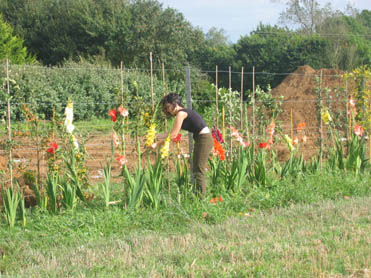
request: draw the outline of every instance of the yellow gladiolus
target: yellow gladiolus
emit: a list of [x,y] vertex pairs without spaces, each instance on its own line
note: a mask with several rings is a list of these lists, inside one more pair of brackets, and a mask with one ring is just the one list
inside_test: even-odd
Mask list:
[[145,143],[147,147],[153,146],[152,145],[154,142],[156,135],[156,124],[152,123],[147,133],[146,138],[146,143]]
[[293,151],[294,149],[294,147],[292,143],[292,139],[287,135],[285,134],[283,137],[283,138],[287,144],[290,151]]
[[170,135],[168,135],[165,141],[163,146],[162,146],[160,151],[161,155],[161,159],[163,159],[167,157],[168,157],[169,153],[170,145]]
[[328,125],[329,122],[333,120],[332,119],[329,112],[328,112],[327,108],[324,108],[321,113],[321,117],[323,122],[324,122],[324,124]]

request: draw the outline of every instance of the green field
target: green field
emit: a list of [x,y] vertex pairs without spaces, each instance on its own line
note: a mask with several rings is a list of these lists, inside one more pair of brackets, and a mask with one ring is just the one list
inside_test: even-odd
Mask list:
[[[2,221],[0,225],[0,277],[371,277],[371,215],[370,176],[334,175],[324,173],[295,182],[282,183],[274,189],[252,188],[247,195],[225,195],[222,202],[210,203],[209,198],[202,201],[190,200],[180,205],[169,199],[166,205],[155,211],[149,208],[132,211],[123,210],[119,203],[106,209],[98,187],[94,188],[97,198],[85,204],[80,203],[75,211],[64,211],[54,214],[36,209],[28,212],[26,228],[17,225],[12,230]],[[122,189],[120,185],[113,187],[113,199],[119,198]]]

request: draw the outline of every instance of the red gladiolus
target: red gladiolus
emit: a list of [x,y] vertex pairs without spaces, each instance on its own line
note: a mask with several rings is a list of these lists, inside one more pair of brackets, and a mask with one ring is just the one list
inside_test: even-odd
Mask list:
[[58,148],[58,146],[56,142],[53,142],[50,144],[50,148],[46,151],[49,152],[50,154],[54,154],[54,153]]
[[216,203],[217,202],[217,198],[212,198],[212,200],[211,198],[209,202],[212,203]]
[[174,140],[172,141],[176,143],[181,141],[182,134],[180,133],[179,133],[176,138],[172,139]]
[[210,203],[213,203],[222,202],[223,200],[221,196],[217,197],[216,197],[209,200]]
[[267,142],[261,142],[259,145],[259,147],[260,149],[267,148],[268,144]]
[[224,140],[223,140],[221,132],[217,129],[212,129],[212,134],[213,138],[217,140],[218,142],[223,143],[224,143]]
[[112,121],[115,122],[116,122],[117,116],[117,111],[115,109],[111,109],[108,114],[111,118]]
[[364,128],[359,124],[358,124],[354,126],[354,133],[358,136],[362,136],[364,131]]

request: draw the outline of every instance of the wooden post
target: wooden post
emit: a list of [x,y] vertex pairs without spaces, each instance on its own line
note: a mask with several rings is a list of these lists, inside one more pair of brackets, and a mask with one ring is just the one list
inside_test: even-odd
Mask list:
[[[164,63],[162,63],[162,74],[163,90],[163,97],[165,96],[167,92],[167,88],[165,76],[165,72]],[[165,127],[165,131],[166,133],[168,129],[167,126],[167,119],[165,116],[165,123],[164,121]]]
[[[191,89],[190,72],[190,67],[189,64],[186,68],[186,92],[187,100],[186,98],[187,104],[187,108],[192,109]],[[189,149],[190,159],[190,171],[191,181],[193,184],[193,159],[192,155],[193,151],[193,137],[191,132],[188,132]]]
[[[168,192],[170,198],[171,191],[170,193],[170,170],[169,159],[169,155],[167,158],[166,172],[167,174],[168,188]],[[162,75],[163,93],[163,98],[166,94],[166,90],[167,91],[166,85],[165,72],[164,63],[162,63]],[[164,125],[166,134],[168,132],[167,123],[167,118],[165,117]]]
[[252,111],[252,123],[253,121],[252,132],[253,137],[255,140],[255,68],[253,65],[252,81],[253,85],[253,89],[252,104],[253,104]]
[[150,74],[151,90],[151,94],[152,110],[152,114],[154,114],[154,97],[153,80],[153,67],[152,56],[152,52],[150,52]]
[[322,85],[321,87],[322,81],[322,69],[320,72],[319,88],[320,110],[320,168],[322,168],[322,162],[323,144],[323,130],[322,113]]
[[6,58],[6,81],[8,98],[7,103],[7,124],[8,132],[9,148],[8,165],[10,173],[10,185],[13,190],[13,178],[12,159],[12,141],[11,126],[11,122],[10,117],[11,119],[10,99],[10,93],[9,74],[9,60],[10,59]]
[[244,71],[244,67],[242,67],[241,72],[241,87],[240,104],[240,129],[243,130],[243,87]]
[[[230,96],[229,103],[229,129],[232,126],[234,126],[234,123],[232,121],[232,108],[231,110],[232,104],[232,99]],[[232,96],[231,78],[232,80],[231,73],[231,66],[229,66],[229,92]],[[233,156],[232,149],[232,136],[230,136],[230,157],[232,160],[232,154]]]
[[[218,116],[219,116],[218,112],[219,114],[218,107],[218,67],[216,64],[216,81],[215,85],[216,89],[216,128],[219,129]],[[224,133],[223,136],[225,136]]]
[[120,80],[121,96],[121,105],[124,105],[123,86],[123,63],[121,60],[120,65]]

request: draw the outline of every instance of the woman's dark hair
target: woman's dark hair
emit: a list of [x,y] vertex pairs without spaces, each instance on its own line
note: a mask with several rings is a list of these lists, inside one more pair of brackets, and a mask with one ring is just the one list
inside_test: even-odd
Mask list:
[[169,93],[169,94],[163,97],[161,101],[161,103],[162,109],[166,116],[171,116],[171,114],[169,114],[167,110],[167,106],[168,104],[175,105],[179,105],[179,106],[184,108],[184,106],[182,103],[181,96],[175,93]]

